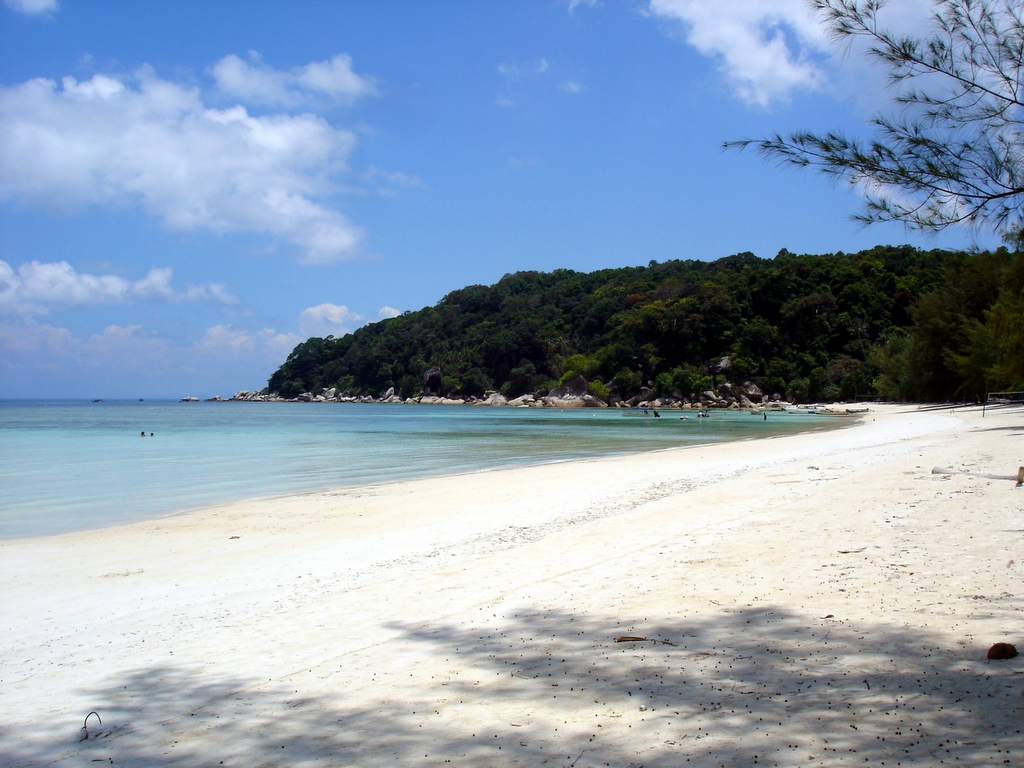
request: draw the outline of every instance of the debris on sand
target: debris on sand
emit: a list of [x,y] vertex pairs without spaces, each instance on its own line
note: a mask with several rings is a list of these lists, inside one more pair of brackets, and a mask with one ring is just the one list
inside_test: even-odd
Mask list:
[[1003,642],[997,642],[987,651],[987,659],[992,660],[1007,660],[1015,657],[1019,654],[1014,645]]

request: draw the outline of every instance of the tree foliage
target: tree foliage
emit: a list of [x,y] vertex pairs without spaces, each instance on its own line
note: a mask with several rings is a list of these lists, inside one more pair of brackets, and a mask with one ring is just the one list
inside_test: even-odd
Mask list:
[[711,387],[708,364],[727,355],[731,358],[730,380],[756,382],[767,395],[777,393],[797,400],[848,399],[882,396],[909,401],[980,397],[990,388],[1024,382],[1024,345],[1021,341],[1021,311],[1024,299],[1024,255],[1002,248],[993,253],[970,254],[904,247],[879,247],[855,254],[795,255],[783,250],[772,260],[745,253],[713,261],[675,261],[585,273],[564,270],[508,274],[493,286],[469,286],[450,293],[436,305],[366,326],[342,338],[312,338],[297,346],[269,382],[269,389],[287,396],[334,387],[351,393],[377,395],[392,386],[407,397],[420,392],[424,373],[434,365],[442,370],[444,391],[476,396],[493,389],[512,396],[554,386],[582,374],[599,397],[630,397],[646,386],[659,394],[689,396]]
[[855,38],[867,38],[870,56],[887,66],[896,108],[895,114],[878,114],[872,120],[876,134],[867,142],[836,131],[820,134],[804,131],[762,139],[727,142],[726,147],[753,148],[767,158],[798,167],[810,167],[858,186],[868,197],[866,208],[857,218],[867,223],[897,220],[917,229],[935,231],[961,222],[1013,232],[1024,224],[1024,147],[1021,74],[1024,63],[1024,4],[1019,0],[938,0],[931,34],[922,39],[893,33],[880,26],[878,16],[885,0],[812,0],[837,40],[850,42]]

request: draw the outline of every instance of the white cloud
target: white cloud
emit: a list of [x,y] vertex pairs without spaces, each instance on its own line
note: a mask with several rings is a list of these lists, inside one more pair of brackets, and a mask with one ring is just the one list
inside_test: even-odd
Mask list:
[[169,346],[166,340],[153,333],[146,333],[139,325],[133,324],[126,326],[109,325],[101,333],[92,335],[78,346],[77,364],[85,368],[108,368],[113,362],[119,370],[127,369],[136,370],[159,366],[169,353]]
[[579,93],[583,88],[581,84],[575,81],[570,80],[565,82],[560,86],[562,90],[568,93],[573,94]]
[[280,334],[270,327],[254,333],[228,324],[214,326],[207,329],[202,338],[191,348],[197,353],[219,357],[227,356],[231,358],[250,357],[254,356],[271,361],[281,362],[294,347],[306,339],[294,334]]
[[427,185],[418,176],[410,175],[397,171],[385,171],[371,166],[363,175],[363,181],[368,185],[374,186],[377,193],[386,196],[395,196],[398,189],[427,189]]
[[0,321],[0,348],[5,354],[0,356],[0,365],[7,367],[23,367],[29,364],[52,365],[54,358],[63,357],[79,343],[67,328],[60,328],[47,324],[39,324],[30,318],[24,318],[20,322]]
[[350,332],[359,325],[364,318],[360,315],[352,312],[346,306],[324,303],[304,310],[299,316],[298,325],[300,333],[307,337],[325,337],[329,335],[340,337]]
[[[737,96],[748,103],[764,107],[787,100],[798,91],[856,94],[865,104],[876,103],[885,93],[884,79],[863,55],[866,45],[864,40],[855,40],[850,48],[838,47],[830,38],[822,17],[814,11],[806,0],[730,0],[727,4],[717,0],[650,0],[649,11],[654,16],[679,24],[686,42],[702,54],[715,59]],[[901,34],[919,35],[933,11],[932,0],[901,0],[887,5],[878,17],[883,26]]]
[[514,106],[515,102],[511,99],[501,94],[497,94],[494,100],[494,104],[498,106],[508,108]]
[[299,344],[306,340],[300,336],[292,333],[278,333],[273,329],[263,329],[257,333],[257,339],[265,357],[278,363],[283,362],[289,353]]
[[253,118],[242,105],[220,110],[205,107],[197,90],[166,81],[143,68],[132,81],[99,74],[81,83],[67,76],[60,85],[41,78],[0,89],[0,198],[67,212],[93,205],[113,205],[138,202],[173,230],[207,228],[217,232],[260,232],[279,237],[301,248],[306,263],[325,263],[352,256],[361,241],[362,231],[340,213],[316,201],[317,197],[337,191],[335,179],[343,171],[356,140],[352,132],[336,129],[318,116],[277,114]]
[[827,80],[820,65],[821,55],[830,48],[827,33],[804,0],[731,0],[727,4],[716,0],[651,0],[650,9],[656,16],[682,22],[687,42],[704,55],[718,59],[726,76],[739,96],[745,101],[763,106],[787,98],[796,90],[819,90]]
[[57,0],[4,0],[5,5],[12,10],[27,15],[42,15],[52,13],[58,11],[58,4]]
[[548,71],[549,65],[545,58],[541,58],[533,61],[522,63],[502,63],[498,65],[498,72],[509,80],[515,80],[531,76],[538,76]]
[[213,75],[221,91],[246,103],[291,106],[302,103],[312,95],[323,95],[343,103],[350,103],[364,96],[376,94],[374,79],[354,73],[350,56],[340,54],[327,61],[312,63],[285,71],[266,66],[258,53],[250,50],[248,62],[233,54],[224,57],[213,68]]
[[172,285],[172,270],[168,268],[152,268],[143,279],[132,281],[116,275],[95,275],[77,272],[67,261],[44,263],[33,261],[22,263],[16,271],[5,261],[0,260],[0,313],[42,314],[72,306],[124,302],[133,299],[153,299],[167,301],[213,301],[229,304],[239,301],[222,285],[190,286],[183,292],[174,292]]
[[401,314],[401,311],[392,307],[386,305],[378,311],[378,317],[382,319],[397,317]]
[[589,7],[593,7],[598,4],[598,0],[569,0],[568,10],[571,15],[577,6],[585,5]]
[[255,347],[255,342],[251,334],[243,329],[237,329],[230,325],[219,325],[208,328],[196,346],[202,349],[222,351],[252,351]]
[[83,389],[107,396],[152,396],[175,397],[199,393],[228,395],[240,388],[259,388],[293,348],[305,340],[294,334],[278,333],[272,328],[250,331],[228,325],[210,327],[196,343],[178,343],[135,324],[123,326],[109,325],[99,332],[83,338],[74,336],[69,329],[39,323],[29,318],[0,320],[0,379],[6,390],[22,397],[57,396],[81,396]]

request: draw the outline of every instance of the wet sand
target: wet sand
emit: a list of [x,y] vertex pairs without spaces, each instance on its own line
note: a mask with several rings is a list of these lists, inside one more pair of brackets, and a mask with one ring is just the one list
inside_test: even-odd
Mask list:
[[[1024,410],[934,412],[875,406],[853,427],[836,431],[345,489],[226,505],[96,531],[0,542],[0,691],[0,763],[7,765],[301,765],[636,766],[1024,764],[1024,659],[985,661],[991,643],[1012,642],[1024,653],[1024,492],[1010,479],[1024,462]],[[83,719],[95,709],[87,734],[81,741]]]

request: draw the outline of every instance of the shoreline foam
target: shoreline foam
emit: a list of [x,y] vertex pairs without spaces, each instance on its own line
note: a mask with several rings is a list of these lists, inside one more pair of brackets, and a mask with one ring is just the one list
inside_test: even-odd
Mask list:
[[[930,413],[883,408],[850,429],[396,482],[232,504],[100,530],[0,542],[4,625],[0,639],[0,671],[6,708],[0,756],[11,765],[112,758],[115,764],[333,765],[454,764],[662,765],[732,763],[841,765],[869,762],[996,764],[1020,758],[1023,681],[1020,661],[985,662],[989,643],[1022,641],[1019,546],[1021,494],[1010,482],[930,474],[934,465],[1013,475],[1020,461],[1018,411]],[[82,720],[90,710],[100,711],[104,726],[78,743]],[[623,635],[673,642],[614,642]]]

